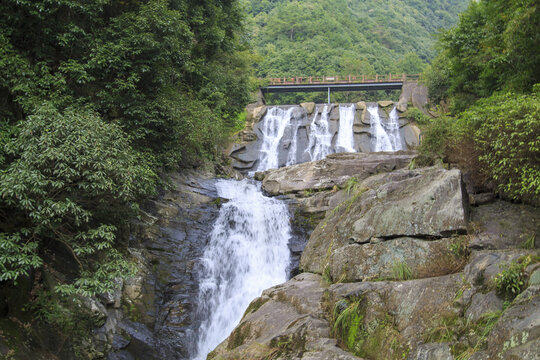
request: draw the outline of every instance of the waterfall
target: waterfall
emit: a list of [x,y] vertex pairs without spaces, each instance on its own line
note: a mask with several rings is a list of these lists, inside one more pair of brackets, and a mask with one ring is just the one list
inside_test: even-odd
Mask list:
[[262,122],[263,142],[261,148],[261,156],[259,164],[256,171],[264,171],[273,168],[279,168],[278,157],[279,154],[278,149],[279,143],[290,120],[293,108],[286,110],[276,107],[270,107]]
[[199,294],[199,314],[205,316],[200,328],[197,359],[202,359],[228,336],[241,319],[250,302],[261,294],[263,290],[286,281],[290,255],[288,247],[290,236],[289,214],[286,204],[273,198],[265,197],[257,186],[248,180],[237,181],[229,180],[219,180],[216,185],[219,196],[230,200],[222,206],[201,261],[203,266]]
[[379,110],[377,105],[368,108],[370,115],[372,138],[372,149],[374,152],[387,151],[395,151],[403,149],[402,143],[399,130],[399,117],[396,108],[392,110],[389,116],[389,120],[385,128],[382,123],[379,114]]
[[392,147],[394,151],[402,150],[403,148],[402,142],[399,129],[399,115],[395,106],[389,115],[388,132],[387,130]]
[[336,143],[336,151],[343,152],[355,152],[354,145],[354,137],[353,128],[355,113],[355,105],[353,104],[349,106],[341,105],[339,107],[339,115],[340,113],[338,135]]
[[314,161],[324,159],[332,150],[331,145],[332,139],[332,135],[329,130],[329,124],[328,120],[329,116],[329,105],[324,105],[320,118],[318,115],[318,109],[315,110],[315,114],[310,127],[309,142],[308,146],[304,152],[309,153],[311,161]]
[[295,126],[293,131],[287,159],[286,163],[286,167],[287,166],[293,165],[298,163],[297,148],[297,141],[298,131],[300,126],[301,125],[297,123]]

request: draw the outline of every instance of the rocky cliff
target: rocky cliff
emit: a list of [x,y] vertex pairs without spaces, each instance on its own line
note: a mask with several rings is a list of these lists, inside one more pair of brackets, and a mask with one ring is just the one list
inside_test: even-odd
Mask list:
[[436,167],[413,169],[407,167],[414,154],[406,153],[336,154],[324,160],[258,173],[267,193],[289,197],[296,205],[296,217],[304,219],[312,232],[301,258],[302,273],[283,284],[267,290],[251,303],[238,327],[208,358],[215,359],[540,359],[540,254],[535,240],[540,230],[540,211],[532,207],[500,201],[486,195],[467,194],[459,170]]

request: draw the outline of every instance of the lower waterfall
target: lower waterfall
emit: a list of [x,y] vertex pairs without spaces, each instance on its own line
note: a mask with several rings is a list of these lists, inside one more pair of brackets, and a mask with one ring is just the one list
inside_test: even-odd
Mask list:
[[286,281],[290,257],[288,244],[291,234],[288,207],[279,200],[264,196],[256,184],[249,180],[236,181],[230,180],[219,180],[216,185],[219,197],[230,200],[223,204],[211,234],[210,239],[202,258],[202,271],[199,294],[199,313],[204,319],[200,328],[196,359],[205,359],[207,354],[228,337],[239,321],[251,301],[262,294],[263,290]]

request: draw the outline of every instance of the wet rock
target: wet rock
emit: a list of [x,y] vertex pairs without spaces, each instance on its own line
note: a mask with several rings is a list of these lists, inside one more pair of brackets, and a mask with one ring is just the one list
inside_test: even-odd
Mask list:
[[153,334],[145,325],[127,320],[125,320],[120,324],[120,328],[130,340],[127,349],[131,354],[136,354],[137,358],[152,359],[160,359],[159,355],[156,353],[155,348],[156,342]]
[[373,237],[389,239],[399,237],[415,237],[419,238],[442,237],[454,233],[465,231],[467,214],[463,195],[459,170],[446,170],[438,168],[426,168],[417,170],[400,170],[386,174],[379,174],[366,179],[360,183],[355,195],[350,199],[345,201],[331,213],[317,227],[311,236],[301,259],[301,267],[306,271],[321,273],[328,262],[328,254],[332,255],[339,249],[351,243],[367,243]]
[[329,155],[326,159],[308,163],[300,164],[278,169],[273,169],[266,172],[263,182],[263,190],[272,195],[286,194],[292,192],[297,192],[309,189],[315,190],[324,189],[330,189],[334,186],[342,186],[352,175],[360,180],[377,173],[390,171],[407,166],[410,161],[415,155],[415,153],[409,152],[398,152],[394,153],[341,153]]

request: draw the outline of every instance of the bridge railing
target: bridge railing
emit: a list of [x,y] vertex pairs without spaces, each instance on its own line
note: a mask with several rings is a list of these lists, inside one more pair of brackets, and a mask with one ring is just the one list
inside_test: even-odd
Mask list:
[[414,81],[418,80],[421,74],[376,74],[374,75],[364,75],[332,76],[286,77],[262,79],[260,80],[267,80],[269,85],[287,85],[310,84],[340,84],[363,83],[397,82]]

